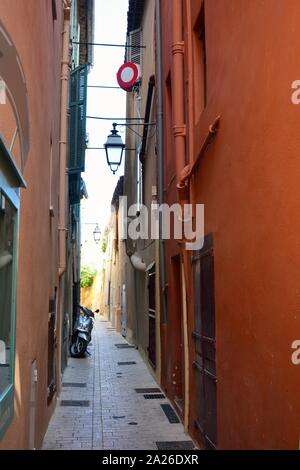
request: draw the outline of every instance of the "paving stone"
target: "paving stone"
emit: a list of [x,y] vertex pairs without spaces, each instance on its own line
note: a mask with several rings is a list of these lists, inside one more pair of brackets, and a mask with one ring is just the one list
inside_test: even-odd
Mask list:
[[[138,350],[131,348],[116,348],[114,345],[124,340],[115,330],[107,330],[108,323],[96,318],[93,334],[93,344],[89,348],[90,356],[80,359],[69,358],[68,365],[64,373],[63,382],[68,383],[85,383],[87,387],[63,387],[53,416],[44,439],[43,449],[52,450],[56,449],[81,450],[95,449],[99,450],[104,449],[135,450],[133,449],[152,450],[157,450],[156,442],[171,441],[187,441],[191,439],[184,431],[182,424],[170,424],[162,412],[160,404],[170,402],[166,399],[160,400],[145,400],[142,395],[137,394],[135,389],[148,388],[157,388],[157,384],[152,377]],[[60,407],[61,400],[85,400],[90,401],[90,407]],[[137,362],[132,366],[118,367],[118,362]],[[121,419],[113,419],[117,416],[126,416]],[[128,424],[135,421],[135,426]],[[123,373],[118,376],[119,371]]]

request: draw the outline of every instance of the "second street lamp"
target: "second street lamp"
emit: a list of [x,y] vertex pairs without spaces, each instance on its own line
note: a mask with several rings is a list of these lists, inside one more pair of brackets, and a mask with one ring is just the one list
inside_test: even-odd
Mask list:
[[122,160],[123,153],[125,146],[123,142],[121,137],[116,129],[117,123],[113,123],[113,128],[110,135],[108,135],[107,140],[104,146],[106,153],[107,162],[114,175],[121,164]]
[[101,236],[101,232],[98,224],[96,224],[96,226],[93,232],[93,235],[95,243],[98,244],[100,242]]

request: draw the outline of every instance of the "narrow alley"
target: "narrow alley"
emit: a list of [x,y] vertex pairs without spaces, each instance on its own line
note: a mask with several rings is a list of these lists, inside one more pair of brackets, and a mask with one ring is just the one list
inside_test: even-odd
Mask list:
[[194,449],[193,443],[175,414],[171,412],[170,422],[161,405],[170,409],[169,400],[157,396],[163,395],[148,370],[138,351],[124,340],[107,321],[102,320],[98,317],[95,322],[92,344],[89,348],[89,355],[81,359],[69,358],[69,364],[64,373],[61,394],[44,440],[43,449],[66,449],[70,450],[81,449],[155,450],[179,449],[177,450]]
[[[223,460],[231,451],[276,451],[275,464],[280,449],[286,467],[285,452],[300,451],[300,214],[300,137],[300,0],[0,0],[0,462],[13,451],[31,451],[32,459],[61,462],[65,455],[72,454],[76,466],[101,462],[101,458],[136,457],[136,464],[198,464],[208,458]],[[139,459],[134,453],[150,455],[152,462]],[[171,456],[170,462],[159,461],[161,455]]]

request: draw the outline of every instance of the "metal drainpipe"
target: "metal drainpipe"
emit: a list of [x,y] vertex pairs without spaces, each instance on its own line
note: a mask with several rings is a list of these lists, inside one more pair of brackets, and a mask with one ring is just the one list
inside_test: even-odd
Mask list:
[[[161,205],[164,201],[164,152],[163,129],[163,77],[162,54],[161,16],[161,0],[156,0],[156,71],[157,93],[157,146],[158,168],[158,201]],[[160,233],[159,242],[159,271],[160,287],[162,311],[162,320],[164,324],[167,318],[166,297],[165,289],[166,287],[165,252],[165,248],[164,241],[161,237],[162,226],[161,219],[161,212],[160,214],[159,229]]]
[[[182,174],[188,171],[185,159],[185,150],[186,130],[184,108],[184,52],[183,29],[183,0],[173,0],[173,17],[172,40],[173,70],[173,90],[172,94],[173,116],[173,130],[175,149],[177,191],[178,199],[182,206],[185,202],[189,202],[189,189],[186,181],[182,182]],[[182,312],[184,345],[184,379],[185,384],[184,397],[184,425],[185,431],[187,431],[189,422],[189,356],[188,333],[187,304],[187,295],[186,286],[188,285],[187,266],[187,257],[183,245],[181,250],[182,290]]]
[[61,375],[62,355],[62,334],[64,311],[65,287],[64,278],[64,274],[66,270],[66,199],[67,186],[66,175],[67,151],[67,121],[68,99],[69,62],[69,48],[70,26],[70,0],[64,0],[64,24],[62,36],[62,51],[61,74],[61,102],[60,117],[61,121],[60,132],[60,166],[59,189],[59,225],[58,229],[59,233],[59,289],[58,293],[59,299],[59,311],[58,326],[56,335],[58,352],[57,377],[57,391],[59,396],[61,390],[62,374]]
[[69,67],[69,49],[70,27],[70,0],[64,2],[64,27],[62,36],[63,42],[61,69],[61,108],[60,112],[61,116],[60,137],[60,163],[59,200],[59,277],[66,271],[66,233],[67,229],[66,224],[66,201],[67,183],[66,179],[67,155],[67,146],[68,142],[67,127],[68,95]]
[[182,171],[183,171],[186,165],[185,160],[185,148],[186,128],[184,116],[184,43],[182,35],[183,34],[182,30],[183,4],[182,0],[173,0],[173,27],[172,36],[173,74],[172,100],[173,110],[173,131],[175,147],[176,176],[177,180],[177,190],[179,201],[183,201],[187,199],[187,186],[184,184],[180,185]]

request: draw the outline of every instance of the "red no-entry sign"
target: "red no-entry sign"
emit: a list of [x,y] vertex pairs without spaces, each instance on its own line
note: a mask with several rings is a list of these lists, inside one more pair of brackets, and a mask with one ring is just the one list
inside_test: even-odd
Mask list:
[[126,91],[131,91],[133,86],[138,80],[139,79],[141,74],[139,65],[135,64],[131,62],[125,62],[119,69],[117,73],[117,80],[120,87]]

